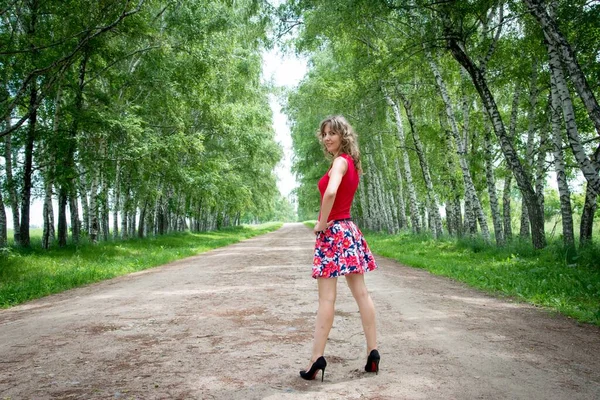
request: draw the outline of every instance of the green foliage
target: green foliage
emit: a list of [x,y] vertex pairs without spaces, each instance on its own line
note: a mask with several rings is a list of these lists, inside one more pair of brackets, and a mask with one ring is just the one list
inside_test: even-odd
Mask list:
[[[101,218],[118,206],[119,215],[146,210],[147,214],[158,214],[202,221],[202,225],[214,225],[215,220],[238,221],[240,213],[248,211],[262,218],[271,212],[279,195],[273,171],[283,152],[275,141],[268,98],[270,89],[261,83],[262,52],[267,41],[271,8],[267,3],[245,0],[235,2],[209,1],[164,2],[155,0],[128,3],[112,0],[102,2],[52,1],[12,2],[3,11],[4,22],[0,27],[0,59],[2,82],[0,89],[0,132],[8,128],[4,117],[11,115],[14,121],[28,116],[32,77],[38,84],[37,131],[35,137],[34,193],[42,198],[46,182],[55,184],[55,193],[65,188],[86,203],[94,199],[101,203],[98,210],[91,210]],[[22,155],[27,125],[23,125],[9,137],[17,160]],[[14,162],[15,185],[21,191],[24,167]]]
[[270,223],[256,226],[242,226],[204,233],[177,233],[151,238],[122,241],[106,242],[97,245],[87,244],[45,251],[34,245],[32,249],[13,248],[0,254],[0,307],[5,308],[33,299],[72,288],[154,267],[179,259],[198,254],[278,229],[281,223]]
[[406,265],[425,269],[435,274],[449,277],[494,294],[504,295],[557,311],[581,321],[600,325],[600,246],[596,243],[583,250],[575,258],[569,255],[569,251],[560,242],[551,242],[549,246],[542,250],[535,250],[530,243],[517,239],[507,246],[501,248],[490,245],[479,239],[457,240],[448,238],[436,241],[427,235],[413,235],[406,233],[391,235],[367,233],[366,238],[372,250],[379,255],[392,258]]
[[547,222],[554,217],[560,215],[560,201],[558,191],[552,188],[546,188],[544,195],[544,217]]
[[[499,190],[512,174],[496,135],[490,138],[491,161],[484,158],[484,133],[498,131],[498,122],[508,130],[515,98],[516,117],[514,129],[509,140],[516,151],[516,157],[534,186],[537,174],[547,188],[548,171],[553,170],[551,141],[543,136],[550,133],[549,108],[550,79],[547,50],[539,23],[531,16],[523,2],[506,2],[478,0],[467,2],[449,2],[353,1],[345,4],[321,0],[289,0],[278,9],[282,21],[300,22],[291,45],[310,59],[310,73],[288,96],[287,113],[291,121],[295,155],[294,168],[300,184],[297,192],[300,219],[314,219],[320,202],[314,185],[327,168],[313,134],[321,119],[330,114],[341,113],[347,116],[358,130],[362,153],[370,155],[374,162],[366,169],[365,179],[369,179],[369,169],[381,172],[383,191],[392,197],[401,191],[395,160],[404,161],[394,134],[394,117],[384,98],[383,89],[397,100],[401,94],[410,101],[415,118],[413,126],[409,126],[406,114],[401,110],[414,189],[421,209],[429,201],[418,161],[409,128],[413,128],[419,133],[432,177],[434,194],[443,208],[456,200],[466,206],[464,181],[454,146],[446,110],[424,52],[430,52],[438,65],[446,85],[460,140],[466,144],[465,157],[480,201],[489,221],[491,216],[490,188],[495,188],[497,197],[503,199]],[[574,49],[593,91],[597,93],[599,64],[597,54],[600,43],[598,31],[598,4],[582,1],[571,2],[563,0],[553,3],[557,23]],[[450,39],[456,40],[483,75],[501,115],[494,129],[472,80],[448,49]],[[573,92],[577,123],[583,140],[594,142],[594,128],[578,96]],[[548,188],[545,192],[545,221],[555,220],[560,213],[556,193]],[[522,197],[514,179],[505,196],[512,201],[512,218],[519,213]],[[566,177],[574,184],[579,171],[571,151],[565,151]],[[575,218],[582,213],[584,196],[580,187],[573,187],[572,201]],[[485,169],[486,161],[491,165],[497,181],[488,183]],[[380,199],[368,198],[366,204],[380,204]],[[355,208],[358,218],[365,216],[360,206]],[[390,214],[397,203],[385,204]],[[291,29],[282,22],[279,31]],[[594,144],[588,147],[588,155],[593,154]],[[404,202],[408,208],[407,194],[403,191]],[[563,137],[563,147],[568,148],[568,142]],[[405,188],[412,183],[404,181],[401,186]]]

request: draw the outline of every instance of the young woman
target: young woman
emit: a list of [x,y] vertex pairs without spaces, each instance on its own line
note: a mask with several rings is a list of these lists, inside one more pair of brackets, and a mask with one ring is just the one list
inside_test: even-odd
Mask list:
[[321,199],[319,219],[314,228],[316,238],[312,277],[318,280],[319,303],[316,320],[311,361],[308,368],[300,372],[301,377],[308,380],[314,379],[320,369],[322,381],[327,363],[323,356],[328,336],[333,323],[337,280],[338,276],[345,276],[347,283],[358,306],[367,343],[367,362],[364,369],[368,372],[378,372],[380,356],[377,350],[375,318],[375,308],[364,281],[364,273],[378,268],[361,232],[351,219],[350,209],[359,181],[360,165],[358,144],[356,135],[349,123],[341,116],[331,116],[321,122],[318,136],[326,153],[333,157],[333,162],[331,167],[318,183]]

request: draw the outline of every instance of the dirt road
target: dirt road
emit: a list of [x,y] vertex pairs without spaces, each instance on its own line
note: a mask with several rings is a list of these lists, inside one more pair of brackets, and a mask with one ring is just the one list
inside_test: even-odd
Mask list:
[[297,374],[308,362],[317,301],[316,284],[310,277],[314,234],[301,224],[288,224],[276,232],[160,267],[49,297],[0,312],[0,399],[429,399],[600,399],[600,330],[524,305],[492,298],[454,282],[378,257],[380,269],[366,275],[377,309],[382,361],[379,375],[363,373],[365,350],[359,314],[343,279],[339,281],[337,311],[326,353],[328,363],[324,382],[302,380]]

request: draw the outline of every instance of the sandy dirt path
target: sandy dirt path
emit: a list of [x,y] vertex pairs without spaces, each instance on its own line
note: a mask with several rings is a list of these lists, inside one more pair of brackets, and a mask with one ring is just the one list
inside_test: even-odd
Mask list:
[[287,224],[279,231],[157,268],[51,296],[0,312],[0,399],[446,399],[600,399],[600,330],[528,306],[486,296],[461,284],[378,257],[380,269],[366,276],[377,310],[382,360],[379,375],[361,373],[365,360],[365,347],[358,310],[343,279],[339,279],[336,317],[326,352],[328,363],[324,382],[302,380],[297,372],[308,363],[317,298],[316,283],[310,276],[314,235],[301,224]]

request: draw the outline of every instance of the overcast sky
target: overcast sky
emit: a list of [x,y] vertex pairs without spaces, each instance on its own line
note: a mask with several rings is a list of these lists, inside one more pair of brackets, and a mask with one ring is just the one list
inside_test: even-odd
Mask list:
[[[290,87],[295,87],[307,72],[307,67],[306,60],[300,59],[291,54],[282,54],[277,48],[263,54],[263,79],[266,81],[272,81],[276,86]],[[273,114],[273,124],[276,135],[276,141],[282,145],[284,152],[284,156],[282,160],[276,168],[276,172],[278,179],[278,187],[283,196],[288,196],[297,185],[294,175],[291,172],[292,142],[289,128],[287,118],[281,111],[282,103],[281,105],[275,95],[271,95],[270,99],[270,103]]]

